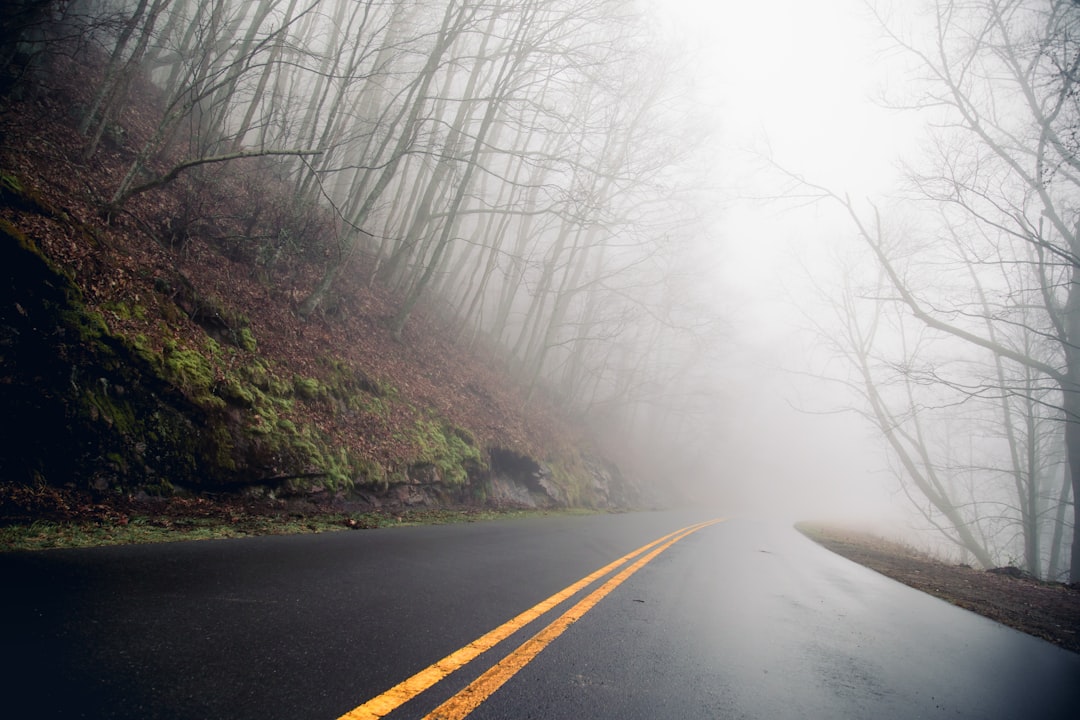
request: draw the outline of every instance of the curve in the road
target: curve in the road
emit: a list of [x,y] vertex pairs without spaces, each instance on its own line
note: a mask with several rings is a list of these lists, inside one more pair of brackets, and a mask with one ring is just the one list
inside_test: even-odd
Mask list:
[[677,542],[703,528],[724,521],[720,518],[689,526],[668,534],[630,552],[551,596],[395,686],[341,716],[338,720],[378,720],[437,684],[487,651],[557,606],[609,574],[623,568],[619,572],[513,651],[505,658],[425,717],[425,720],[462,720],[576,621],[582,617],[607,595],[632,575]]

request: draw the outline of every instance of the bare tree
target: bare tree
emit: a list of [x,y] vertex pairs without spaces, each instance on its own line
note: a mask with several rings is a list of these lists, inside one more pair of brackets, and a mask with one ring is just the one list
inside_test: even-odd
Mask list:
[[[159,16],[167,4],[167,0],[139,0],[132,14],[124,23],[106,67],[103,80],[80,124],[79,130],[87,139],[83,152],[83,161],[87,160],[93,156],[106,129],[116,112],[126,101],[125,88],[144,56]],[[137,29],[139,31],[135,48],[128,55],[127,46]]]
[[[1052,402],[1062,413],[1073,498],[1080,487],[1080,289],[1080,226],[1074,221],[1080,197],[1080,161],[1076,154],[1075,129],[1080,121],[1075,91],[1080,65],[1080,12],[1075,3],[1059,0],[1036,4],[1022,0],[984,0],[966,4],[941,0],[933,17],[933,44],[925,49],[894,34],[893,38],[913,56],[928,75],[927,91],[920,104],[942,115],[934,172],[916,176],[917,187],[928,201],[947,209],[950,227],[991,240],[996,262],[1010,269],[1015,280],[1014,302],[1004,304],[989,315],[963,306],[944,304],[919,292],[886,251],[878,215],[865,221],[849,199],[830,192],[846,209],[906,311],[929,328],[988,351],[1033,373],[1036,386],[1052,385],[1058,397]],[[1047,341],[1036,351],[1004,341],[1002,334],[988,329],[1019,324]],[[1080,533],[1073,532],[1071,580],[1080,580]],[[1019,275],[1031,266],[1027,254],[1036,258],[1035,287]],[[1025,311],[1037,306],[1040,318],[1020,314],[1020,303]],[[1073,504],[1073,530],[1079,526],[1080,508]]]
[[[449,2],[447,6],[440,26],[423,68],[410,85],[406,101],[392,126],[396,129],[396,141],[383,143],[390,153],[384,158],[377,156],[376,162],[365,169],[377,171],[377,178],[370,189],[364,188],[363,200],[349,221],[353,228],[362,228],[369,215],[395,176],[403,158],[412,149],[414,141],[424,119],[423,111],[430,100],[429,91],[448,51],[456,39],[468,26],[476,15],[477,7],[467,2]],[[330,290],[342,266],[340,261],[329,267],[318,285],[300,306],[301,315],[309,315],[321,304]],[[347,258],[351,255],[356,239],[356,233],[349,233],[342,257]]]
[[[702,377],[682,360],[681,350],[700,360],[708,343],[672,279],[686,218],[675,185],[696,181],[673,169],[694,149],[678,126],[685,107],[671,102],[681,86],[654,49],[655,37],[637,5],[623,0],[258,0],[98,0],[109,12],[108,29],[95,36],[105,72],[83,125],[90,155],[108,122],[125,119],[125,83],[139,71],[160,90],[159,117],[133,155],[105,210],[112,211],[186,173],[207,173],[211,165],[259,155],[279,156],[272,168],[298,208],[319,208],[335,213],[339,252],[327,256],[322,276],[297,308],[309,317],[346,285],[336,283],[353,258],[366,257],[367,280],[384,283],[401,297],[391,328],[399,338],[419,304],[427,297],[469,344],[486,339],[503,352],[535,397],[547,396],[577,411],[627,416],[627,425],[687,431],[701,398]],[[249,234],[268,215],[255,208],[245,224]]]
[[[214,108],[230,102],[239,77],[252,66],[253,59],[286,28],[280,27],[260,35],[258,31],[277,0],[264,0],[256,10],[252,25],[245,31],[240,52],[236,52],[228,34],[241,26],[242,16],[231,15],[222,9],[222,3],[216,2],[209,9],[201,5],[197,10],[206,10],[208,14],[197,13],[191,18],[192,38],[199,38],[191,46],[195,54],[189,57],[181,56],[175,60],[176,65],[186,68],[185,72],[169,77],[174,89],[150,138],[142,146],[106,205],[106,212],[115,212],[133,196],[169,182],[182,172],[193,167],[258,155],[310,155],[318,153],[299,149],[272,149],[218,153],[197,152],[197,157],[174,164],[167,170],[140,184],[139,177],[145,174],[149,163],[163,150],[179,126],[186,120],[196,137],[208,132],[200,120]],[[188,142],[198,150],[218,144],[216,139],[204,143]],[[215,123],[208,137],[221,138],[221,123]],[[152,31],[152,18],[148,16],[143,31],[144,38]],[[160,11],[159,0],[150,9]]]

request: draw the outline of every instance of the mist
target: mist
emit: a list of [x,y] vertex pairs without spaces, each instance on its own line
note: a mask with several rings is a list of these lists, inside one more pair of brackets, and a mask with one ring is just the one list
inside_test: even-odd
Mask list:
[[[722,211],[709,228],[717,239],[717,303],[729,324],[731,351],[715,367],[728,381],[726,424],[702,473],[701,492],[745,513],[840,522],[888,535],[949,558],[986,565],[1017,561],[1037,574],[1061,576],[1069,533],[1069,472],[1061,466],[1064,398],[1031,374],[1033,344],[1002,339],[1017,336],[1004,323],[1041,335],[1058,321],[1037,319],[1027,310],[1004,320],[1025,288],[1043,288],[1042,307],[1058,269],[1029,273],[986,270],[1014,256],[1002,250],[1011,223],[1030,228],[1015,212],[995,221],[1003,203],[1022,208],[1025,182],[1023,151],[1006,149],[1025,121],[1024,110],[999,111],[1027,80],[1001,71],[1009,56],[967,40],[968,23],[991,25],[1017,57],[1023,53],[1016,38],[1067,32],[1075,12],[1064,6],[1029,8],[1009,3],[1008,21],[992,24],[988,7],[977,4],[961,12],[950,2],[910,4],[847,2],[715,7],[683,1],[667,6],[671,32],[694,50],[698,103],[715,111]],[[1057,182],[1032,214],[1075,202],[1076,190]],[[1036,254],[1023,249],[1048,237],[1022,229],[1013,250],[1027,262]],[[1035,371],[1052,376],[1065,360],[1059,355]],[[951,72],[970,62],[973,81]],[[1054,301],[1064,308],[1066,280]],[[1037,128],[1053,122],[1033,113]],[[1072,231],[1059,226],[1066,244]],[[987,157],[1003,162],[991,170]]]
[[[103,59],[103,82],[80,113],[84,161],[124,140],[118,123],[134,76],[146,77],[160,94],[162,110],[104,207],[110,215],[190,169],[252,157],[275,158],[272,181],[304,208],[329,212],[333,227],[308,229],[324,241],[322,277],[293,299],[302,318],[332,316],[341,295],[378,282],[399,298],[390,325],[396,339],[407,338],[418,305],[432,306],[463,348],[487,347],[504,359],[532,403],[548,403],[588,424],[601,448],[659,504],[712,504],[723,512],[853,524],[993,565],[1017,556],[1035,576],[1061,576],[1074,557],[1075,493],[1080,484],[1080,437],[1065,431],[1080,410],[1080,359],[1075,352],[1076,207],[1080,206],[1075,129],[1080,117],[1069,67],[1077,13],[1067,2],[991,14],[986,3],[893,5],[855,1],[746,3],[535,0],[455,1],[264,0],[251,2],[86,0],[50,5],[18,28],[24,39],[5,48],[4,67],[59,38],[76,36]],[[315,240],[281,232],[246,250],[269,278],[283,254],[309,252]],[[161,169],[154,163],[181,147],[189,162]],[[1000,43],[973,44],[969,28],[983,25]],[[1032,50],[1055,42],[1067,58]]]

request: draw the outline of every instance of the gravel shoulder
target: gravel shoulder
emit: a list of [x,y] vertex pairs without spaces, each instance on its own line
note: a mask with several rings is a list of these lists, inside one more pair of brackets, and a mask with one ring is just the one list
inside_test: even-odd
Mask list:
[[1000,568],[984,571],[961,565],[950,565],[898,543],[887,541],[873,535],[837,527],[800,522],[795,528],[812,540],[835,553],[911,587],[1029,634],[1042,638],[1070,651],[1080,653],[1080,585],[1044,582],[1023,574],[1015,568]]

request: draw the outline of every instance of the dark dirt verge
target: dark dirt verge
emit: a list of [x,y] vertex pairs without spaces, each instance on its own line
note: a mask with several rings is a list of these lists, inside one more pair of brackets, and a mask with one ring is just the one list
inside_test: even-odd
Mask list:
[[310,533],[381,528],[394,526],[470,522],[538,514],[584,512],[569,510],[539,510],[514,507],[469,506],[447,507],[409,507],[385,504],[378,507],[360,502],[331,499],[318,503],[309,497],[281,499],[230,496],[206,497],[168,497],[105,495],[48,487],[0,486],[0,551],[28,551],[143,543]]
[[1080,586],[1039,581],[1014,568],[999,568],[983,571],[960,565],[950,565],[899,543],[884,540],[871,534],[811,523],[799,523],[795,528],[830,551],[916,589],[1021,631],[1044,639],[1072,652],[1080,652]]

